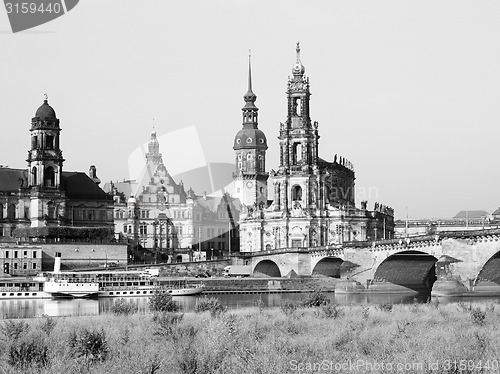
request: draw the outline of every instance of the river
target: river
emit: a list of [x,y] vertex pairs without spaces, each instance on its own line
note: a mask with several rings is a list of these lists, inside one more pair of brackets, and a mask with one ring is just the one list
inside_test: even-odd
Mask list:
[[[39,317],[45,315],[54,317],[61,316],[72,316],[95,315],[107,313],[114,302],[117,298],[103,298],[99,299],[22,299],[0,300],[0,311],[1,319]],[[356,304],[375,305],[389,303],[395,304],[400,303],[426,303],[429,299],[429,294],[408,295],[398,294],[343,294],[325,293],[332,304],[344,305]],[[263,304],[270,307],[279,306],[285,299],[299,300],[307,297],[308,293],[274,293],[272,294],[215,294],[206,296],[218,298],[222,303],[230,308],[238,308],[255,306],[258,300],[262,300]],[[201,296],[183,296],[173,298],[179,305],[182,312],[194,310],[197,299]],[[444,298],[440,297],[439,302],[467,301],[478,302],[500,302],[500,297],[482,297]],[[124,299],[133,301],[137,305],[139,313],[144,313],[148,311],[148,297],[131,297]]]

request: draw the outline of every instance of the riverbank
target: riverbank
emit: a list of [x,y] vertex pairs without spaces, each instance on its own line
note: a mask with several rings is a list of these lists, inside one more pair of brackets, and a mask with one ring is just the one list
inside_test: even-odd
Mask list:
[[[107,315],[85,317],[44,318],[2,323],[0,369],[4,373],[142,373],[246,373],[339,372],[347,373],[394,372],[421,373],[470,372],[497,372],[500,343],[497,338],[496,328],[500,323],[500,308],[495,304],[450,303],[445,305],[435,303],[429,304],[362,306],[328,306],[297,309],[291,305],[268,309],[256,307],[229,311],[213,316],[209,312],[178,314],[155,319],[151,314],[121,316]],[[33,362],[21,361],[28,351],[32,353],[29,360],[40,356],[40,369]],[[383,370],[382,365],[394,365],[392,370]]]

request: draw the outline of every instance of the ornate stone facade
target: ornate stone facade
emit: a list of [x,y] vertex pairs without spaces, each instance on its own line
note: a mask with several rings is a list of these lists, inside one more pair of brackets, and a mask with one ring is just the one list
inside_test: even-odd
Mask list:
[[[257,127],[255,101],[255,96],[251,90],[251,81],[249,75],[249,91],[244,97],[246,104],[243,110],[243,129],[235,136],[236,170],[234,177],[235,194],[244,205],[240,217],[240,252],[250,252],[305,247],[312,248],[342,243],[346,241],[360,241],[392,238],[394,233],[394,213],[392,209],[376,203],[374,211],[367,210],[367,203],[362,201],[360,209],[355,206],[355,174],[353,165],[345,158],[335,156],[332,163],[319,157],[319,143],[318,122],[313,122],[310,117],[310,87],[309,80],[305,75],[305,68],[300,59],[300,48],[297,42],[297,59],[292,68],[292,77],[288,80],[287,95],[287,120],[280,124],[279,134],[280,146],[280,163],[277,170],[271,170],[269,174],[271,181],[268,187],[264,163],[241,163],[244,159],[251,160],[255,155],[265,161],[265,151],[267,147],[264,134]],[[274,195],[274,200],[265,203],[264,198],[269,187]],[[243,141],[245,136],[253,141]],[[252,140],[263,139],[260,143]]]
[[[238,210],[230,196],[226,194],[218,197],[203,195],[198,197],[190,187],[186,192],[183,182],[176,183],[169,173],[163,162],[159,143],[154,130],[149,140],[145,166],[138,179],[119,182],[110,182],[105,185],[105,190],[112,194],[115,202],[114,217],[116,235],[127,238],[133,243],[143,248],[153,249],[158,252],[170,256],[170,261],[179,262],[201,255],[202,258],[222,257],[230,251],[231,243],[235,252],[237,243],[234,224],[238,222]],[[231,239],[227,232],[232,231]]]

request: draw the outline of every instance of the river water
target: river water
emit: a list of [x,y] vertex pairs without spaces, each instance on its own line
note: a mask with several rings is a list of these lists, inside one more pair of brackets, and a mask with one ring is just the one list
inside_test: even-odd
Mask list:
[[[103,298],[99,299],[64,299],[0,300],[0,319],[40,317],[44,315],[51,316],[72,316],[95,315],[107,313],[117,298]],[[389,303],[395,304],[400,303],[422,303],[429,302],[430,294],[407,295],[399,294],[343,294],[325,293],[329,300],[334,304],[343,305],[357,304],[374,305]],[[230,308],[253,307],[261,300],[267,307],[280,306],[284,300],[299,300],[307,297],[308,293],[275,293],[273,294],[213,294],[205,296],[218,298],[222,303]],[[202,296],[184,296],[173,298],[179,304],[181,311],[192,311],[195,307],[197,299]],[[439,297],[439,302],[471,301],[476,302],[500,302],[500,297],[446,298]],[[136,303],[139,313],[144,313],[148,311],[148,297],[131,297],[125,299]]]

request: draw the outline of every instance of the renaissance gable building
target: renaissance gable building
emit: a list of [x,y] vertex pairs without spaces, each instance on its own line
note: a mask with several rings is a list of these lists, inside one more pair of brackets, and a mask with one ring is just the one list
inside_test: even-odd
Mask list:
[[[352,164],[346,158],[334,156],[332,161],[327,161],[319,156],[319,124],[310,118],[310,84],[300,57],[300,46],[297,42],[295,63],[292,68],[292,75],[287,82],[287,117],[285,122],[280,124],[279,132],[280,148],[280,163],[277,170],[265,171],[266,152],[268,148],[266,136],[258,127],[258,109],[255,105],[256,97],[252,89],[251,67],[249,62],[248,92],[244,95],[245,105],[243,109],[243,127],[235,136],[233,149],[236,155],[236,169],[233,175],[235,195],[244,206],[240,214],[240,252],[250,252],[305,247],[311,248],[339,244],[349,241],[358,241],[388,239],[394,237],[394,209],[375,203],[373,211],[367,210],[367,201],[362,201],[358,209],[355,200],[355,172]],[[273,201],[268,201],[268,190],[274,195]]]

